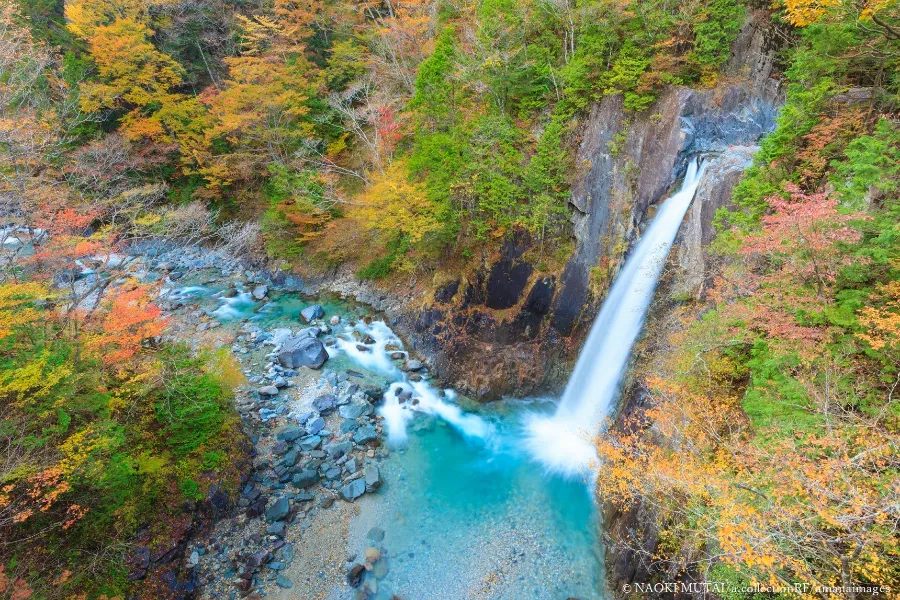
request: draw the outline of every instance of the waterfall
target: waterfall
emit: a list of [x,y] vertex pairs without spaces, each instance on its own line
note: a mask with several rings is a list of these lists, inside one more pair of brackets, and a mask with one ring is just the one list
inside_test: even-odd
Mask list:
[[591,329],[555,414],[550,417],[533,416],[526,424],[528,436],[526,444],[531,453],[552,472],[567,475],[583,474],[597,458],[592,440],[603,420],[611,414],[632,348],[641,330],[659,278],[681,223],[700,183],[703,171],[694,159],[690,164],[680,190],[664,201],[653,221],[644,233],[613,284]]

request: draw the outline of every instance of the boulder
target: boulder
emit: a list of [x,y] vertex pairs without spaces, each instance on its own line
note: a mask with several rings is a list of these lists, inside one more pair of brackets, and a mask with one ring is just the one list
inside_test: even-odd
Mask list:
[[314,304],[303,309],[300,313],[300,315],[304,322],[308,323],[315,319],[319,319],[324,317],[324,311],[320,304]]
[[412,360],[407,360],[404,366],[404,371],[416,372],[422,370],[424,367],[423,363],[419,360],[411,359]]
[[287,339],[283,344],[277,354],[278,362],[283,366],[290,369],[303,366],[315,369],[321,368],[328,359],[328,355],[323,344],[317,338],[306,335],[299,335]]
[[279,391],[278,387],[274,385],[268,385],[259,388],[257,393],[261,396],[268,397],[273,397],[278,395]]
[[357,479],[350,482],[341,488],[340,493],[344,499],[351,502],[363,495],[366,491],[365,482],[361,479]]
[[336,326],[340,324],[341,320],[340,316],[335,315],[330,318],[329,322],[331,326]]
[[252,295],[255,300],[263,300],[267,295],[268,291],[268,287],[265,285],[257,285],[252,291]]

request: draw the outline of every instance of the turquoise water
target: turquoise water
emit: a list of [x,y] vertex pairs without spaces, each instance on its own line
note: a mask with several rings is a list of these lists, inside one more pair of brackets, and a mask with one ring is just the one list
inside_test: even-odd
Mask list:
[[463,438],[455,429],[431,415],[416,415],[409,428],[409,437],[405,451],[395,452],[382,469],[385,480],[382,502],[371,509],[379,514],[367,518],[386,531],[382,546],[390,554],[388,575],[379,582],[379,590],[400,594],[403,598],[430,599],[490,598],[495,599],[603,598],[596,510],[586,483],[546,476],[542,468],[531,461],[521,447],[521,418],[535,407],[512,402],[477,411],[496,425],[498,435],[492,448]]
[[[594,600],[604,597],[596,508],[587,482],[550,476],[525,450],[523,421],[535,412],[550,414],[556,406],[551,402],[503,401],[485,407],[432,387],[418,389],[416,395],[424,399],[419,408],[428,407],[424,394],[433,393],[432,404],[452,404],[488,423],[491,434],[487,439],[463,435],[458,419],[454,426],[437,415],[409,410],[403,422],[407,436],[404,445],[390,448],[390,457],[379,464],[384,484],[377,493],[364,496],[355,527],[360,530],[350,549],[359,558],[367,545],[379,545],[387,555],[388,573],[375,581],[379,592],[371,597],[389,599],[393,593],[407,600],[454,600],[482,598],[495,600],[566,599]],[[334,297],[271,293],[268,302],[232,301],[229,306],[236,309],[222,320],[250,319],[266,329],[303,326],[298,316],[301,309],[316,302],[324,306],[326,319],[339,314],[345,323],[373,314],[369,307]],[[394,367],[369,370],[348,354],[340,352],[328,360],[327,367],[338,372],[350,368],[365,374],[367,380],[388,384],[404,376]],[[212,296],[217,290],[205,289],[193,297],[210,313],[225,303]],[[380,323],[357,324],[377,337],[393,334]],[[384,539],[378,542],[363,539],[371,526],[385,530]]]

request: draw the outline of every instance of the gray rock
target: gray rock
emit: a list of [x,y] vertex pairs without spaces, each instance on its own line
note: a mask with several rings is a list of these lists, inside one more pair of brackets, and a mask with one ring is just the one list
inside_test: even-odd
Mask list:
[[300,313],[301,318],[307,323],[311,322],[312,320],[317,319],[324,317],[324,310],[319,304],[315,304],[310,306],[303,309]]
[[268,292],[268,287],[265,285],[257,285],[252,291],[252,295],[255,300],[263,300],[266,296]]
[[274,504],[267,509],[265,515],[266,521],[270,523],[284,519],[290,511],[290,505],[287,497],[282,496],[277,499]]
[[353,439],[358,444],[366,443],[366,442],[377,439],[377,433],[373,425],[366,425],[357,430],[354,434]]
[[275,535],[279,537],[283,537],[285,532],[286,526],[284,521],[277,521],[272,523],[267,527],[266,532],[269,535]]
[[323,449],[331,458],[338,458],[349,452],[352,448],[352,443],[348,441],[335,443],[326,445]]
[[286,427],[278,432],[276,435],[276,439],[280,441],[290,442],[295,440],[299,438],[305,431],[299,427],[292,427]]
[[285,589],[289,589],[293,587],[293,583],[290,579],[283,575],[279,574],[276,579],[276,584],[280,587]]
[[326,394],[316,398],[313,402],[313,407],[319,412],[323,414],[333,410],[337,405],[337,398],[331,394]]
[[368,491],[375,491],[382,485],[382,481],[379,470],[375,465],[370,465],[365,468],[365,475],[364,479],[367,492]]
[[380,542],[385,538],[385,533],[383,529],[377,527],[373,527],[367,534],[367,538],[375,542]]
[[356,480],[352,481],[341,488],[340,493],[344,499],[351,502],[363,495],[366,491],[365,483],[361,478]]
[[309,435],[314,435],[318,433],[324,429],[325,425],[325,420],[321,417],[320,417],[308,422],[306,425],[306,430]]
[[282,463],[285,467],[291,467],[295,466],[298,460],[299,456],[299,450],[291,450],[285,454],[283,458]]
[[354,401],[349,404],[340,407],[339,412],[340,416],[345,419],[356,419],[363,415],[367,411],[368,407],[366,403],[358,402]]
[[318,483],[319,479],[318,473],[313,470],[304,470],[295,475],[292,480],[292,484],[297,488],[304,489]]
[[278,362],[286,368],[294,368],[304,366],[316,369],[321,368],[328,359],[328,355],[323,344],[317,338],[306,335],[298,335],[286,340],[277,354]]
[[322,441],[322,437],[315,435],[311,435],[313,436],[308,436],[300,440],[300,445],[301,449],[305,451],[309,451],[314,449],[318,447]]
[[330,318],[329,322],[332,326],[336,326],[340,324],[341,320],[340,316],[335,315]]
[[279,392],[278,388],[274,385],[267,385],[269,386],[264,386],[258,389],[258,392],[260,396],[268,397],[272,397],[277,396]]

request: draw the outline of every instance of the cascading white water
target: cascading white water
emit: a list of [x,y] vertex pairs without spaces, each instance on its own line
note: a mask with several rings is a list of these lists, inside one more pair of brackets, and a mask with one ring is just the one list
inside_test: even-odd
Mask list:
[[700,183],[703,169],[691,161],[680,191],[664,201],[653,221],[644,233],[616,279],[591,329],[555,414],[550,417],[533,416],[526,424],[528,435],[526,444],[531,453],[552,472],[572,476],[585,473],[597,456],[592,441],[604,418],[610,415],[633,346],[640,332],[662,270],[681,223]]

